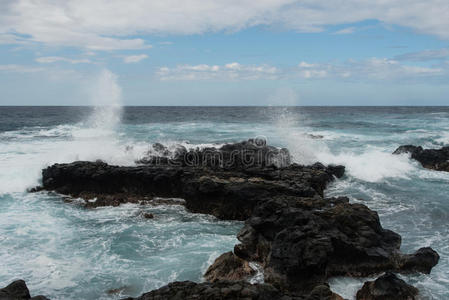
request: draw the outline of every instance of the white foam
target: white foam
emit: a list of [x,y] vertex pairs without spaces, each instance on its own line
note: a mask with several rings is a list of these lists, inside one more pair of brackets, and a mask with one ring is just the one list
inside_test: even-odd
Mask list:
[[[137,152],[143,151],[142,146],[138,144],[131,148],[127,147],[120,141],[117,131],[121,117],[121,90],[118,85],[116,75],[107,70],[103,70],[93,81],[91,92],[92,103],[96,105],[91,115],[87,117],[85,122],[74,125],[61,125],[48,128],[40,127],[29,128],[3,133],[3,137],[7,138],[0,146],[0,170],[0,194],[23,191],[28,188],[39,184],[38,180],[41,176],[41,169],[53,163],[69,162],[77,160],[87,160],[91,161],[99,159],[115,164],[128,165],[133,164],[138,155]],[[48,139],[35,139],[40,137],[48,137]]]
[[249,262],[249,266],[255,271],[255,273],[250,279],[249,277],[249,282],[252,284],[259,284],[264,283],[264,273],[263,268],[259,263],[255,262]]
[[362,180],[370,182],[378,182],[387,178],[397,177],[402,178],[408,178],[411,171],[415,169],[415,165],[410,160],[407,155],[395,155],[376,148],[369,148],[362,153],[346,152],[345,153],[341,152],[335,155],[329,152],[319,152],[316,156],[318,161],[320,161],[326,164],[341,164],[345,166],[347,171],[350,175]]
[[91,101],[94,106],[94,110],[89,119],[88,117],[87,124],[92,128],[100,128],[104,130],[109,130],[113,131],[121,121],[122,111],[122,91],[117,81],[118,79],[117,75],[106,69],[103,69],[95,80],[90,93],[91,95]]
[[417,164],[410,160],[407,155],[394,155],[384,149],[375,147],[367,147],[361,152],[355,152],[344,149],[337,153],[332,152],[326,144],[326,139],[331,135],[325,133],[326,138],[325,140],[313,139],[303,132],[289,128],[285,128],[286,134],[285,140],[295,162],[303,164],[310,164],[318,161],[327,164],[340,164],[345,166],[347,174],[367,182],[378,182],[388,178],[398,177],[399,178],[409,178],[410,172],[416,169]]
[[442,131],[439,133],[440,137],[435,139],[435,142],[441,145],[449,145],[449,129]]
[[345,299],[355,299],[355,296],[358,290],[362,287],[364,282],[371,280],[371,281],[375,279],[375,277],[358,278],[340,277],[334,277],[328,280],[329,285],[331,290]]

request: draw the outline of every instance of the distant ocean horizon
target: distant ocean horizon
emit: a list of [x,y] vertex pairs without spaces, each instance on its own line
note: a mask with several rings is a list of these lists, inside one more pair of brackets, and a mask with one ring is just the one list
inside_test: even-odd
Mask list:
[[[44,294],[51,299],[116,299],[126,296],[136,296],[176,280],[201,281],[204,271],[218,255],[233,249],[241,222],[220,221],[210,216],[189,213],[180,207],[143,207],[133,204],[84,210],[75,202],[66,204],[60,195],[49,193],[27,193],[26,189],[40,184],[42,168],[55,163],[100,159],[114,165],[132,165],[149,151],[152,143],[158,142],[170,147],[180,144],[188,148],[216,146],[262,136],[272,145],[289,149],[294,161],[300,164],[322,163],[346,165],[346,175],[330,185],[325,196],[349,196],[351,202],[364,204],[378,212],[383,227],[398,232],[402,237],[402,252],[412,252],[423,246],[432,246],[442,257],[430,275],[421,274],[401,275],[418,288],[422,299],[448,299],[449,273],[449,173],[426,170],[406,155],[391,155],[399,145],[412,144],[431,149],[449,145],[449,106],[127,106],[115,105],[111,107],[97,106],[0,106],[0,259],[4,262],[0,271],[0,282],[10,282],[18,277],[24,279],[34,294]],[[367,278],[332,278],[330,282],[331,289],[346,298],[351,298]],[[135,217],[144,210],[158,215],[158,221],[147,227]],[[123,287],[121,296],[108,295],[106,291]]]
[[[355,107],[359,108],[368,107],[382,108],[395,107],[431,107],[429,108],[436,107],[434,108],[443,107],[449,107],[449,105],[129,105],[123,104],[122,107]],[[101,105],[47,105],[4,105],[0,104],[0,107],[86,107],[103,106]]]

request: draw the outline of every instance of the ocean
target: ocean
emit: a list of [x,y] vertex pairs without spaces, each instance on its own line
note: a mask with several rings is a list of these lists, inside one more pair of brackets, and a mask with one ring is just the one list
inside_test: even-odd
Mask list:
[[[419,289],[422,299],[449,299],[449,173],[427,170],[405,155],[391,155],[399,145],[412,144],[434,149],[449,144],[449,107],[111,107],[0,107],[0,286],[5,286],[16,278],[24,279],[33,295],[43,294],[52,299],[118,299],[127,296],[136,296],[176,280],[201,281],[203,272],[220,254],[233,249],[242,222],[218,220],[210,216],[190,213],[178,206],[149,207],[130,204],[84,210],[77,201],[69,202],[61,195],[44,192],[28,194],[26,189],[40,184],[41,169],[57,162],[100,159],[116,165],[133,165],[135,160],[142,158],[154,142],[170,145],[181,144],[189,148],[210,146],[264,136],[270,145],[289,148],[295,162],[305,164],[316,162],[346,165],[346,176],[332,183],[325,192],[326,196],[348,195],[352,202],[362,203],[378,212],[383,226],[402,235],[402,252],[412,252],[421,247],[430,246],[440,254],[440,261],[430,275],[416,274],[399,276]],[[353,299],[355,293],[368,278],[331,278],[330,285],[333,290],[348,299]],[[152,212],[157,218],[149,220],[139,217],[144,212]]]

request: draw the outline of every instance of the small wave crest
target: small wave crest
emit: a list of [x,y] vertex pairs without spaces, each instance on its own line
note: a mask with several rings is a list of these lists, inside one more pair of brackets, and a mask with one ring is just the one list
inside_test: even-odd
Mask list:
[[361,153],[347,152],[341,152],[337,154],[333,154],[330,152],[323,152],[317,153],[317,159],[322,162],[328,164],[341,164],[345,166],[347,171],[350,175],[362,180],[370,182],[378,182],[386,178],[390,178],[394,177],[399,178],[408,178],[411,171],[415,169],[415,166],[406,155],[394,155],[383,150],[372,148]]

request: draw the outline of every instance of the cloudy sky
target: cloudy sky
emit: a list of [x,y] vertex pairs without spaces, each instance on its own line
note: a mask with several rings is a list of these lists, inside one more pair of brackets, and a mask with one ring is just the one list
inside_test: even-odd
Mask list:
[[340,0],[336,1],[320,0],[170,0],[158,1],[136,0],[125,1],[109,0],[0,0],[0,105],[89,105],[91,101],[89,94],[99,73],[106,69],[116,74],[122,90],[123,102],[128,105],[449,105],[449,0]]

